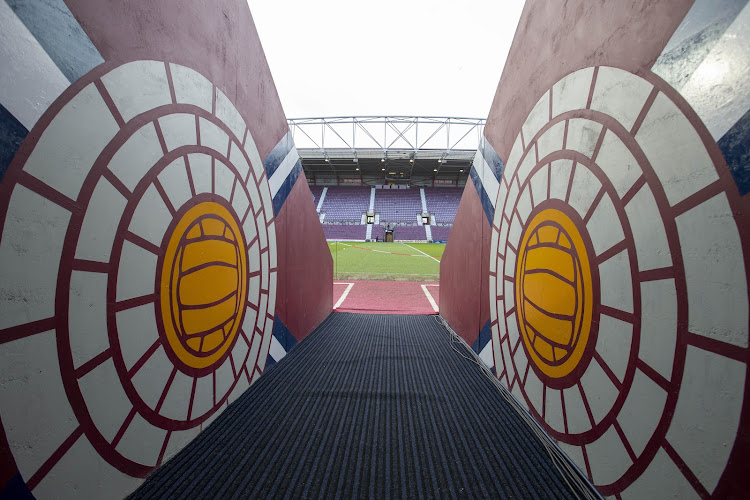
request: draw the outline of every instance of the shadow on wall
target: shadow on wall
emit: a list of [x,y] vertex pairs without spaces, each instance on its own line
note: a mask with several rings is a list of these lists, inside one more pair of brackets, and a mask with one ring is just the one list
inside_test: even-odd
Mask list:
[[[310,195],[301,167],[246,2],[227,0],[212,3],[167,1],[101,5],[89,0],[41,2],[0,2],[0,29],[6,36],[0,63],[8,71],[0,111],[0,244],[0,427],[1,496],[31,491],[35,497],[119,497],[133,490],[152,469],[179,451],[265,371],[330,313],[332,296],[309,291],[332,288],[331,258],[321,231],[299,231],[290,221]],[[290,252],[288,247],[308,249],[307,253]]]
[[[471,174],[480,198],[467,189],[461,211],[492,221],[490,244],[468,246],[461,238],[450,241],[447,250],[488,260],[490,312],[473,324],[490,323],[494,367],[500,379],[589,477],[603,494],[627,498],[740,497],[748,492],[747,466],[750,448],[748,377],[748,280],[750,237],[748,186],[749,111],[750,9],[745,2],[717,1],[618,2],[598,5],[531,0],[526,5],[485,129],[486,144],[498,152],[479,151]],[[450,308],[459,312],[471,299],[454,295]],[[472,277],[474,286],[484,286],[483,277]],[[468,322],[464,316],[450,322]]]

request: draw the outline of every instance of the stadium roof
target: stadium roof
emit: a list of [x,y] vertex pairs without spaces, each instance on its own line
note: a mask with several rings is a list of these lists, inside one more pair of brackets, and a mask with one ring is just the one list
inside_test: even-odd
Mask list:
[[298,118],[288,120],[291,132],[306,174],[308,178],[331,177],[383,176],[385,180],[409,180],[414,177],[431,178],[457,178],[467,176],[482,136],[485,120],[477,118],[409,116],[361,116],[357,117]]

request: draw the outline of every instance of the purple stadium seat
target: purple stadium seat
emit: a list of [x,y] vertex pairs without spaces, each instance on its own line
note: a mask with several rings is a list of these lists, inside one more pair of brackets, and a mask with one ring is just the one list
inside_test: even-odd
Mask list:
[[422,213],[422,206],[419,188],[413,188],[409,189],[376,189],[374,206],[375,212],[380,214],[380,223],[389,223],[400,222],[413,223],[417,222],[417,214]]
[[421,225],[417,226],[396,226],[394,230],[394,240],[417,240],[426,241],[426,236],[425,227]]
[[323,191],[324,187],[322,186],[310,186],[310,190],[313,196],[313,201],[317,208],[317,205],[319,201]]
[[451,230],[453,226],[431,226],[432,240],[434,241],[447,241]]
[[366,225],[347,225],[327,224],[323,224],[324,233],[327,240],[357,240],[364,241],[366,237]]
[[464,188],[424,188],[428,211],[434,214],[435,221],[439,223],[453,224],[454,220],[462,194]]
[[363,213],[367,211],[369,206],[371,188],[358,186],[335,186],[328,189],[321,211],[327,214],[323,222],[359,222]]

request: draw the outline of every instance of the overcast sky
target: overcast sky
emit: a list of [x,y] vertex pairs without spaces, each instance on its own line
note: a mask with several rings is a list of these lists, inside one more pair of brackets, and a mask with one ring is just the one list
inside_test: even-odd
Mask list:
[[486,118],[513,38],[524,0],[455,0],[450,2],[435,0],[286,0],[248,0],[287,118],[328,116],[401,115],[452,116]]

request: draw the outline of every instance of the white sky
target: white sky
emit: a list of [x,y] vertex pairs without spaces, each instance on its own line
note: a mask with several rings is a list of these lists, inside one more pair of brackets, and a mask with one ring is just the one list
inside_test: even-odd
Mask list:
[[522,11],[524,0],[454,0],[449,2],[438,0],[248,0],[287,118],[327,116],[398,115],[452,116],[486,118]]

